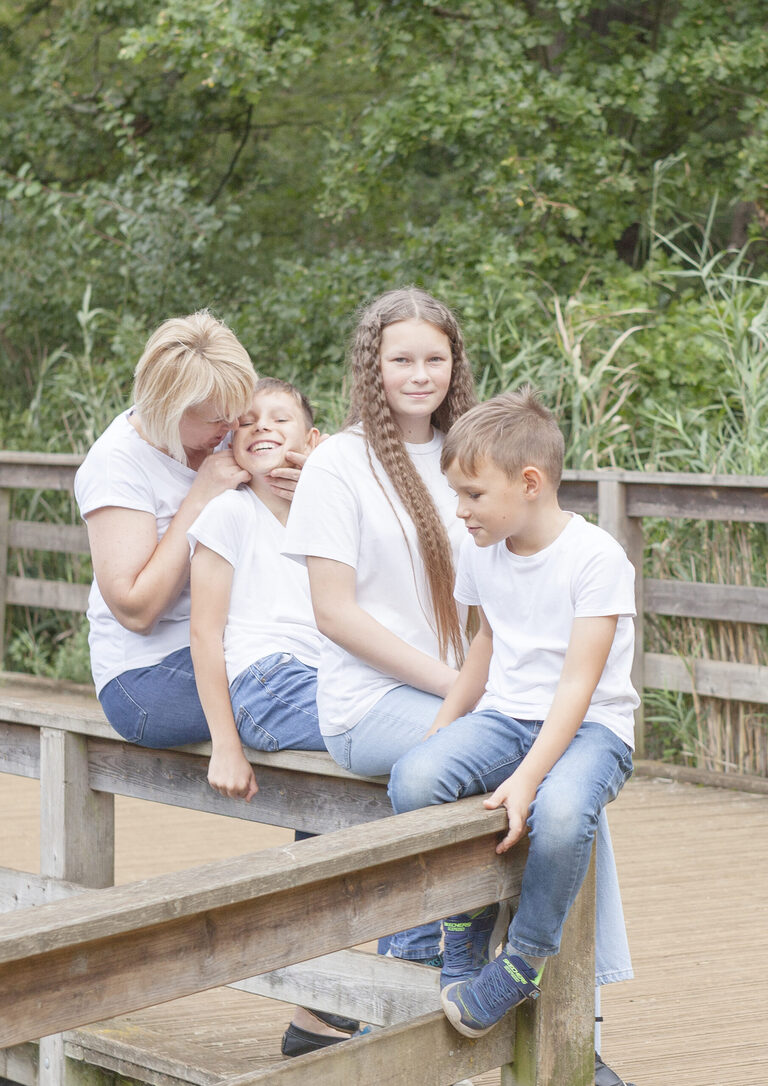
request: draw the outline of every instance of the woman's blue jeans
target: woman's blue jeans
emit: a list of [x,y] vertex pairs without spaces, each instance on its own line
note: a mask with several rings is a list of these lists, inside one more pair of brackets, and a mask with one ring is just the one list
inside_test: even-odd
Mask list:
[[[559,950],[562,927],[586,873],[602,807],[615,798],[633,769],[630,748],[604,725],[585,721],[565,752],[540,784],[529,814],[529,853],[523,877],[520,902],[509,930],[509,941],[516,950],[536,956],[551,956]],[[396,814],[493,790],[515,771],[540,731],[541,721],[519,721],[495,711],[480,711],[462,717],[404,755],[393,768],[388,790]]]
[[124,740],[146,747],[161,749],[192,743],[210,741],[210,733],[197,692],[189,647],[184,647],[167,656],[159,663],[148,667],[128,670],[112,680],[102,688],[99,698],[107,719]]

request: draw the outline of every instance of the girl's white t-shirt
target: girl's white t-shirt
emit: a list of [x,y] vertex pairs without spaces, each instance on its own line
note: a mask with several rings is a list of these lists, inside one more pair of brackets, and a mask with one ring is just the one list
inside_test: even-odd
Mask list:
[[[440,657],[431,601],[415,529],[380,462],[370,452],[376,475],[371,471],[361,430],[356,428],[331,437],[314,450],[301,473],[288,518],[284,554],[303,562],[309,556],[335,560],[356,569],[356,597],[358,605],[411,646],[436,658]],[[404,684],[382,673],[326,638],[321,651],[317,699],[321,733],[328,735],[341,734],[355,725],[387,692]],[[455,515],[456,499],[439,467],[444,436],[437,431],[427,444],[409,444],[405,447],[431,494],[451,540],[456,555],[464,528]]]
[[[140,436],[128,420],[131,409],[117,417],[91,447],[75,477],[75,496],[82,518],[99,509],[112,506],[150,513],[156,518],[158,542],[162,538],[188,492],[196,476],[194,471],[151,445]],[[92,672],[97,694],[111,680],[126,671],[159,663],[168,654],[189,645],[189,624],[190,602],[188,582],[173,604],[161,615],[148,633],[140,634],[124,628],[109,610],[94,579],[90,594],[87,615],[90,625],[89,641]]]
[[605,725],[633,749],[633,712],[640,702],[630,680],[634,643],[634,569],[619,543],[602,529],[585,521],[579,514],[570,514],[571,520],[552,544],[530,557],[510,553],[504,541],[485,548],[478,547],[470,536],[465,539],[459,557],[455,596],[460,603],[481,606],[493,631],[493,651],[487,685],[477,709],[494,709],[518,719],[543,720],[551,707],[575,618],[619,615],[617,628],[605,668],[595,690],[585,719]]
[[252,663],[272,653],[289,653],[308,666],[318,668],[322,638],[315,624],[306,569],[281,554],[284,544],[285,528],[249,487],[222,493],[207,504],[187,533],[192,553],[199,542],[217,553],[234,568],[227,621],[223,641],[227,677],[230,684]]

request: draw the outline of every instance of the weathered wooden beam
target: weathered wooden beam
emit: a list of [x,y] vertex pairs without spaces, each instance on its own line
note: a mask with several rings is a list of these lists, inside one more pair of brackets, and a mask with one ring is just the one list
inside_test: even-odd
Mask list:
[[90,555],[87,531],[84,525],[55,524],[51,523],[13,520],[10,524],[8,544],[11,548],[22,548],[60,553]]
[[648,687],[734,700],[768,704],[768,667],[696,658],[683,659],[670,655],[645,653],[645,685]]
[[11,453],[3,450],[0,454],[0,487],[8,487],[14,489],[37,489],[72,490],[75,473],[83,457],[64,454]]
[[88,778],[87,742],[86,737],[43,727],[40,737],[40,792],[41,814],[40,822],[41,874],[90,887],[110,887],[114,881],[114,801],[112,795],[92,790]]
[[349,826],[391,816],[392,810],[383,783],[347,777],[327,776],[321,772],[296,771],[273,765],[254,765],[259,790],[249,803],[225,797],[211,789],[207,781],[207,757],[178,751],[158,751],[93,739],[89,743],[89,779],[91,787],[98,790],[187,808],[316,833],[327,833]]
[[522,1005],[517,1012],[517,1035],[513,1067],[502,1067],[501,1086],[517,1086],[518,1082],[530,1086],[591,1086],[594,1082],[594,994],[595,972],[594,945],[595,921],[595,858],[594,849],[589,871],[564,927],[560,952],[546,963],[539,1000]]
[[0,868],[0,912],[6,912],[12,909],[27,908],[66,899],[85,890],[83,886],[58,879],[8,868]]
[[6,587],[6,600],[7,604],[71,611],[84,613],[87,608],[90,586],[66,582],[14,576],[8,576]]
[[559,501],[562,508],[583,514],[594,514],[598,512],[598,486],[596,481],[573,480],[566,478],[565,473],[558,492]]
[[647,613],[724,621],[764,624],[768,623],[768,589],[747,585],[736,585],[651,579],[645,579],[645,609]]
[[[631,680],[635,689],[641,696],[645,685],[644,666],[644,579],[643,570],[644,536],[642,522],[628,514],[629,485],[610,477],[603,477],[598,483],[598,521],[600,526],[610,534],[622,545],[635,571],[635,594],[636,616],[634,620],[635,636]],[[634,714],[635,734],[635,746],[638,754],[643,755],[645,747],[644,710],[642,699]]]
[[511,1015],[485,1036],[472,1040],[463,1037],[454,1030],[440,1011],[368,1035],[266,1070],[227,1079],[227,1086],[305,1086],[311,1082],[313,1086],[380,1086],[414,1081],[414,1069],[418,1069],[418,1080],[421,1086],[448,1086],[458,1079],[476,1075],[509,1062],[514,1054],[514,1020]]
[[119,737],[109,725],[91,687],[59,680],[48,680],[38,677],[2,672],[0,676],[0,719],[4,722],[32,726],[36,728],[49,727],[84,735],[108,738],[119,741]]
[[344,950],[234,983],[231,987],[293,1004],[314,1007],[360,1019],[364,1022],[381,1026],[395,1024],[440,1008],[439,971],[407,961],[354,950]]
[[307,950],[307,917],[312,917],[311,953],[316,956],[353,946],[380,935],[517,894],[527,850],[524,844],[502,858],[495,853],[494,844],[506,821],[503,811],[485,812],[480,796],[455,803],[398,816],[283,847],[121,887],[87,892],[63,902],[0,916],[0,1046],[101,1019],[292,964]]
[[38,728],[30,726],[6,723],[0,720],[0,772],[13,774],[24,777],[39,778],[40,756],[40,733]]
[[665,480],[657,483],[634,481],[627,484],[627,513],[634,517],[659,517],[669,519],[690,519],[720,521],[737,521],[763,523],[768,522],[768,487],[764,478],[760,485],[745,487],[733,481],[728,485],[707,485],[701,482],[697,484],[684,477],[685,481],[677,483]]
[[768,795],[768,778],[734,772],[712,771],[692,766],[685,766],[650,760],[639,760],[634,762],[634,775],[638,777],[653,777],[733,790],[764,795]]

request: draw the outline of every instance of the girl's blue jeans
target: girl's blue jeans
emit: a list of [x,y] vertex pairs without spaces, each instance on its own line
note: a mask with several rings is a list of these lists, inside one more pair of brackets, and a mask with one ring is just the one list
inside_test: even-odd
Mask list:
[[[523,878],[520,901],[508,933],[513,948],[535,956],[550,956],[559,950],[562,927],[586,873],[599,818],[605,805],[616,797],[632,770],[631,749],[604,725],[585,721],[564,753],[540,785],[528,816],[529,852]],[[404,755],[393,768],[388,791],[396,814],[493,790],[516,770],[541,729],[542,721],[520,721],[494,711],[480,711],[462,717]],[[613,975],[602,979],[621,979]]]
[[[196,689],[189,647],[176,651],[151,667],[129,670],[109,682],[100,692],[99,699],[109,722],[126,741],[157,749],[210,740],[210,734]],[[324,744],[319,731],[316,704],[316,670],[303,664],[288,653],[274,653],[257,661],[241,673],[230,686],[230,696],[238,731],[245,746],[260,750],[297,749],[324,750]]]

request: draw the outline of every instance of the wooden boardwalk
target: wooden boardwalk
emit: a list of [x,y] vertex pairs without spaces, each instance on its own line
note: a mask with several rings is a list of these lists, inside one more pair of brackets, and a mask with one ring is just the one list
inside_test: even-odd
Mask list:
[[[768,1086],[768,797],[661,781],[634,780],[609,811],[637,979],[603,989],[603,1053],[608,1062],[638,1086]],[[202,1083],[224,1073],[243,1073],[274,1062],[290,1008],[233,990],[219,989],[125,1017],[119,1023],[122,1036],[141,1025],[157,1032],[159,1051],[210,1073],[192,1077]],[[124,882],[280,843],[290,835],[285,831],[117,798],[117,880]],[[37,782],[0,775],[0,865],[37,870]],[[474,1086],[497,1086],[500,1077],[493,1073],[477,1077]],[[105,1038],[119,1026],[117,1021],[104,1026]],[[199,1026],[202,1007],[209,1025]]]

